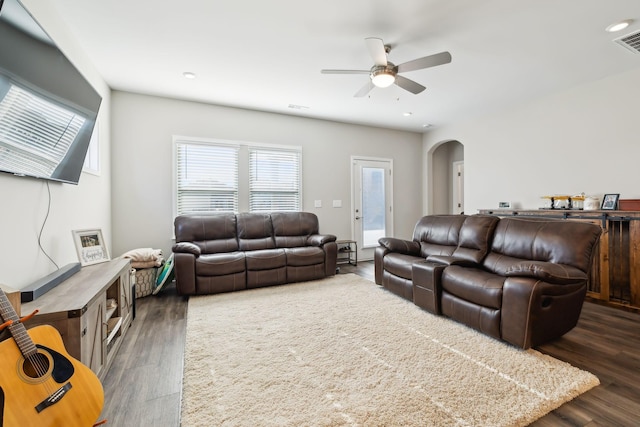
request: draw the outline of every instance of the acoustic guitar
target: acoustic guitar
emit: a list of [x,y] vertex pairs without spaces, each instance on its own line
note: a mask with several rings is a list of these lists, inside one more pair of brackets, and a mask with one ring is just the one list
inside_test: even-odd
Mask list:
[[10,331],[11,337],[0,343],[0,427],[25,427],[29,426],[54,427],[89,427],[95,424],[102,410],[104,399],[104,394],[101,382],[91,370],[68,354],[64,346],[61,335],[55,328],[47,325],[39,326],[27,330],[11,305],[6,294],[0,288],[0,315],[5,327]]

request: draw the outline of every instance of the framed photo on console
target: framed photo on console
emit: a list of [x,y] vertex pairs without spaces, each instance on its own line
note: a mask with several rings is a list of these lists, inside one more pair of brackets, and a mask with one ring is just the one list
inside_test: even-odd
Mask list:
[[72,231],[79,260],[82,266],[86,266],[108,261],[110,260],[108,249],[104,241],[101,229],[88,229],[86,230],[76,230]]
[[619,194],[605,194],[603,198],[602,204],[601,207],[602,210],[617,210],[618,206],[618,204]]

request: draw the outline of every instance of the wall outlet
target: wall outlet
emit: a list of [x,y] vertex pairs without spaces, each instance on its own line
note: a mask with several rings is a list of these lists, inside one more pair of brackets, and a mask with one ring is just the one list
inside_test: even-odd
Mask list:
[[322,201],[320,200],[315,200],[314,203],[314,207],[317,208],[321,208],[322,206]]

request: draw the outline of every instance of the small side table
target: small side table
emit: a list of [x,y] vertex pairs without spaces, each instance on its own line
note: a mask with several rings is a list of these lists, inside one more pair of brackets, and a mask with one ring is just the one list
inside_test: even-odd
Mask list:
[[353,240],[335,240],[338,247],[338,251],[337,264],[349,264],[357,266],[357,242]]

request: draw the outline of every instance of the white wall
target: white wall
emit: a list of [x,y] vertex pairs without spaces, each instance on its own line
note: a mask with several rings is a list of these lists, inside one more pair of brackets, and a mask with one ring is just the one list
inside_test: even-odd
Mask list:
[[[395,236],[411,237],[414,226],[422,211],[421,159],[422,153],[422,138],[420,134],[353,125],[169,99],[115,91],[112,96],[113,114],[112,120],[113,198],[113,238],[114,254],[119,255],[131,249],[145,247],[161,248],[167,257],[171,252],[173,223],[172,172],[172,135],[303,146],[303,209],[318,214],[321,232],[334,234],[341,238],[351,238],[350,219],[350,155],[390,158],[394,160]],[[342,200],[343,208],[331,208],[334,199]],[[322,200],[322,208],[314,208],[314,200]]]
[[[83,173],[78,186],[49,182],[51,194],[50,213],[42,234],[41,245],[60,267],[79,261],[72,238],[72,230],[86,228],[101,228],[108,245],[111,241],[110,170],[109,148],[110,132],[110,90],[66,28],[57,12],[49,3],[35,0],[22,0],[25,5],[61,49],[101,95],[103,99],[98,119],[101,125],[99,138],[102,170],[100,176]],[[20,289],[56,270],[55,266],[47,259],[38,246],[38,235],[45,219],[48,207],[48,194],[46,181],[0,174],[0,190],[2,206],[0,210],[0,284]]]
[[[630,199],[640,198],[640,137],[637,114],[640,95],[640,68],[546,97],[499,114],[490,115],[474,121],[431,131],[424,135],[425,164],[438,143],[447,140],[456,140],[464,145],[465,173],[465,213],[474,213],[483,208],[496,208],[499,201],[511,201],[526,209],[538,209],[541,205],[540,196],[558,194],[577,194],[582,192],[600,197],[606,193],[621,193],[621,198]],[[425,181],[429,184],[429,173],[425,172]],[[429,200],[429,195],[425,193],[425,200]]]

